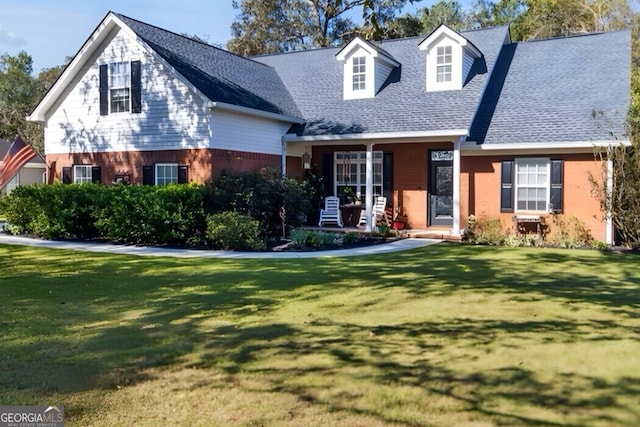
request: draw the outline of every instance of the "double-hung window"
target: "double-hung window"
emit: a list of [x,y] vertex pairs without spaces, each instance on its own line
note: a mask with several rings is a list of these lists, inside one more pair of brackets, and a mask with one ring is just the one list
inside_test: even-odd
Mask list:
[[451,82],[452,80],[452,46],[437,46],[436,59],[437,64],[436,73],[436,83]]
[[[366,152],[334,152],[334,173],[335,193],[340,199],[343,204],[352,202],[358,198],[363,200],[366,193]],[[375,151],[372,153],[373,161],[373,197],[383,195],[383,151]]]
[[353,57],[352,80],[353,85],[352,87],[353,91],[358,91],[366,89],[366,57],[363,56]]
[[104,116],[115,113],[142,113],[141,61],[123,61],[107,64],[99,65],[99,86],[100,96],[99,101],[100,115]]
[[546,158],[518,158],[515,162],[515,176],[516,208],[517,211],[539,212],[548,212],[549,208],[550,192],[550,160]]
[[129,112],[130,110],[131,73],[130,64],[129,62],[117,62],[109,64],[109,80],[111,113],[124,112]]
[[178,183],[178,164],[160,163],[155,165],[155,169],[156,185],[166,185],[172,183]]
[[92,177],[92,165],[73,165],[73,174],[74,180],[72,181],[76,184],[89,183],[93,182]]

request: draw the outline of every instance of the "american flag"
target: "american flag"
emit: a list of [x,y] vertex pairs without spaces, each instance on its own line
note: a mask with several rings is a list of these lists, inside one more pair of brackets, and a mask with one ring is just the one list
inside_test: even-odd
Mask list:
[[36,151],[31,146],[27,144],[18,136],[16,137],[2,161],[0,165],[0,189],[4,188],[9,181],[26,163],[37,155]]

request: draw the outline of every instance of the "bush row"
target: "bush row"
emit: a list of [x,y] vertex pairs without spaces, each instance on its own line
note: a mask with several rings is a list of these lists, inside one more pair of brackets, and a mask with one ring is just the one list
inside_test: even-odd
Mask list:
[[13,234],[27,234],[48,239],[102,239],[118,243],[133,244],[206,245],[223,249],[263,249],[265,239],[282,234],[283,220],[285,227],[295,227],[304,223],[311,209],[315,191],[308,182],[281,177],[275,170],[264,170],[260,172],[247,172],[221,175],[205,185],[188,184],[160,186],[132,186],[120,185],[105,187],[96,184],[19,186],[0,201],[0,211],[6,218]]

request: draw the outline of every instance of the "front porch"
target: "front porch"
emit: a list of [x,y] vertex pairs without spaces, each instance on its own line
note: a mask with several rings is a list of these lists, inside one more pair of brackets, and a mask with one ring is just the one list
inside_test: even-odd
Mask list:
[[[429,228],[415,229],[393,230],[403,237],[412,238],[420,238],[440,240],[454,242],[462,242],[462,235],[452,235],[450,232],[451,229],[446,227],[427,227]],[[335,232],[348,233],[346,232],[369,233],[377,233],[377,231],[366,231],[365,226],[357,226],[353,227],[347,226],[343,227],[331,226],[325,226],[321,227],[315,226],[305,226],[299,228],[303,229],[316,231]]]

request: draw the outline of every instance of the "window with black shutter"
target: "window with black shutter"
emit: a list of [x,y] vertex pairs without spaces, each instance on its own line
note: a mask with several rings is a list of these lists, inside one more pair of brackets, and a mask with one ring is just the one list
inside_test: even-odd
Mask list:
[[178,168],[178,183],[181,184],[188,183],[188,169],[187,165],[179,165]]
[[154,185],[154,166],[152,165],[144,165],[143,168],[143,185]]
[[72,177],[72,168],[70,167],[63,167],[62,170],[62,180],[63,184],[71,184],[73,180]]
[[555,213],[561,213],[563,209],[563,160],[559,160],[551,160],[550,195],[550,210]]
[[514,188],[513,184],[514,180],[514,160],[504,160],[501,164],[501,182],[500,205],[501,212],[514,212]]
[[129,112],[136,113],[140,113],[142,109],[141,94],[141,61],[132,61],[130,62],[116,62],[99,66],[100,111],[100,115],[107,115],[111,113]]
[[91,179],[92,183],[101,183],[101,167],[97,166],[93,166],[91,170]]

